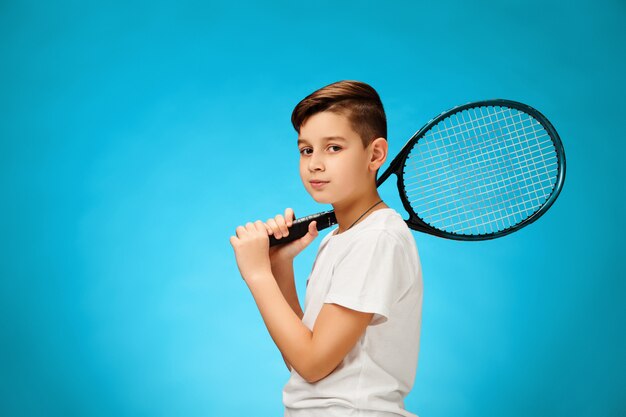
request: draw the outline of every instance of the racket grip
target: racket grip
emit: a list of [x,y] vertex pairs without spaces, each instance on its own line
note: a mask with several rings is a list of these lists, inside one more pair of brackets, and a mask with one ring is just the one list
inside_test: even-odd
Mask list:
[[297,219],[292,222],[292,226],[288,228],[289,234],[285,237],[278,239],[275,238],[273,234],[269,236],[270,243],[270,247],[273,246],[288,243],[303,237],[308,231],[309,224],[313,221],[317,221],[316,226],[318,231],[329,227],[337,223],[334,210],[327,211]]

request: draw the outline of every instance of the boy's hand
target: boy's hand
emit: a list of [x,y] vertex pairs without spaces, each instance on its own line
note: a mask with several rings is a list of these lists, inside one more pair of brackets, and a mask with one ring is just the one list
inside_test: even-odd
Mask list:
[[[271,263],[275,264],[283,262],[290,262],[316,238],[318,234],[315,220],[309,224],[308,233],[300,238],[289,243],[275,246],[269,248],[269,252]],[[288,228],[292,225],[294,218],[294,213],[291,208],[287,208],[283,217],[280,213],[273,218],[268,219],[265,225],[268,235],[273,235],[277,240],[288,235]]]
[[269,253],[269,240],[267,231],[262,221],[258,220],[254,223],[249,222],[244,226],[238,226],[236,229],[237,236],[230,236],[230,242],[234,249],[238,267],[243,278],[248,284],[258,276],[266,274],[272,274]]

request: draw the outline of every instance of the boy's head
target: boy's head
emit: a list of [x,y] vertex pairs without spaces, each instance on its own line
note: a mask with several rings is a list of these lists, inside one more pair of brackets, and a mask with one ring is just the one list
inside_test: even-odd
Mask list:
[[387,153],[386,128],[386,119],[382,103],[376,91],[369,85],[356,81],[340,81],[324,87],[310,94],[297,104],[292,114],[292,123],[298,134],[298,146],[300,153],[300,174],[306,189],[318,202],[342,205],[356,204],[361,200],[370,200],[376,196],[376,178],[379,167],[384,163]]
[[292,113],[291,120],[295,130],[299,133],[302,126],[310,116],[319,112],[327,111],[342,115],[347,117],[353,129],[360,137],[365,149],[373,139],[380,137],[387,139],[387,128],[386,117],[381,99],[378,94],[370,85],[357,81],[345,80],[333,83],[321,88],[310,94],[298,103]]

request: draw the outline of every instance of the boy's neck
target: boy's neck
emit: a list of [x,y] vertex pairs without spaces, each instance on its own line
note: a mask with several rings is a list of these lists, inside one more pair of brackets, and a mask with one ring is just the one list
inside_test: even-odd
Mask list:
[[[360,196],[356,201],[337,204],[333,205],[335,216],[337,220],[338,228],[337,233],[342,233],[352,226],[358,224],[361,222],[375,211],[389,207],[383,202],[376,204],[376,203],[383,199],[375,192],[366,196]],[[370,207],[372,210],[367,211]],[[366,211],[368,212],[364,215],[363,215]],[[358,220],[358,223],[354,224]],[[375,206],[371,208],[374,204]]]

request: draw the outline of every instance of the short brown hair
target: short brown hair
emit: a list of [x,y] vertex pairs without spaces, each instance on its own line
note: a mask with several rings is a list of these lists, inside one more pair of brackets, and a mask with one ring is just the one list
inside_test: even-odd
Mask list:
[[376,91],[369,85],[363,82],[350,80],[343,80],[328,85],[317,90],[310,94],[298,103],[292,112],[291,121],[296,131],[300,134],[300,128],[310,116],[323,111],[328,111],[347,116],[353,130],[361,137],[364,148],[368,146],[373,139],[380,137],[387,139],[387,128],[386,117],[381,99]]

